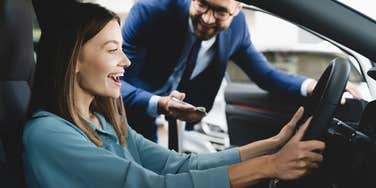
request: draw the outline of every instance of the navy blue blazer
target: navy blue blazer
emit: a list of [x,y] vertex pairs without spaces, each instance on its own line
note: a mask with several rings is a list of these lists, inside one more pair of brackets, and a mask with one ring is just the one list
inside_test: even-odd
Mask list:
[[[183,48],[186,41],[186,32],[189,32],[189,12],[190,0],[138,0],[129,13],[122,30],[123,40],[124,38],[123,49],[132,64],[126,71],[123,83],[122,92],[123,99],[127,110],[133,109],[146,110],[147,105],[152,93],[162,87],[172,73],[174,68],[183,54]],[[246,74],[262,88],[274,93],[294,93],[299,94],[301,85],[305,78],[301,76],[292,75],[282,71],[275,69],[270,65],[262,54],[256,50],[251,41],[244,14],[242,12],[233,19],[232,23],[228,29],[218,34],[216,42],[216,51],[213,59],[209,66],[202,72],[194,78],[184,87],[183,92],[186,92],[186,101],[198,106],[204,106],[210,110],[225,73],[228,62],[232,60],[245,71]]]

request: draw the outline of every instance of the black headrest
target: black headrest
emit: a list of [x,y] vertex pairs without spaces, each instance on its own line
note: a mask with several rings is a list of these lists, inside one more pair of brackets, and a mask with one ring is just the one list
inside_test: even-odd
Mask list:
[[32,74],[34,65],[32,35],[32,9],[29,1],[21,0],[2,0],[0,4],[0,53],[0,81],[30,81]]

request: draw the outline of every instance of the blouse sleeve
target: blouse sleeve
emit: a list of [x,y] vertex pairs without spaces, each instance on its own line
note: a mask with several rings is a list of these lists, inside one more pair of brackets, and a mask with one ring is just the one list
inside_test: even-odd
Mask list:
[[224,166],[234,164],[239,162],[240,160],[238,148],[235,148],[219,152],[214,153],[196,154],[181,154],[176,152],[172,150],[168,150],[155,143],[150,141],[146,139],[141,135],[137,133],[129,127],[128,130],[129,133],[127,143],[128,141],[128,147],[131,152],[133,152],[133,156],[137,157],[141,162],[143,166],[159,174],[178,173],[187,172],[191,170],[202,170]]
[[[69,126],[65,122],[59,121],[54,118],[47,117],[45,118],[40,118],[30,121],[26,127],[23,135],[25,170],[26,179],[29,187],[131,187],[141,187],[145,188],[152,187],[156,188],[171,187],[230,187],[227,172],[227,167],[223,166],[204,170],[194,170],[176,174],[172,173],[160,175],[131,160],[118,157],[114,154],[102,148],[96,146],[92,143],[80,132]],[[151,158],[160,156],[149,156]]]

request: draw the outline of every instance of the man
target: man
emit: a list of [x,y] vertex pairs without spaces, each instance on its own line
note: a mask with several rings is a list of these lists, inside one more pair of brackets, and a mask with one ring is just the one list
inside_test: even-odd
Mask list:
[[[194,105],[202,106],[210,110],[225,73],[228,61],[233,60],[253,80],[262,88],[277,94],[297,94],[305,96],[311,94],[317,81],[300,76],[292,75],[273,68],[267,61],[262,54],[257,51],[251,42],[244,14],[241,12],[242,4],[234,0],[138,0],[131,10],[123,28],[123,49],[133,65],[128,68],[123,86],[122,94],[127,111],[133,119],[128,120],[131,126],[137,121],[137,125],[143,124],[143,127],[133,127],[146,137],[152,140],[156,140],[155,127],[151,125],[158,114],[163,113],[190,122],[200,121],[203,115],[195,111],[193,106],[176,103],[169,99],[175,97]],[[349,84],[347,88],[354,96],[359,97],[353,85]]]

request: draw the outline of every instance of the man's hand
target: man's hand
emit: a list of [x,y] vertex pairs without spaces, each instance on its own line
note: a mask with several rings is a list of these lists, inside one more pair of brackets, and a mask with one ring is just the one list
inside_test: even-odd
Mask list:
[[[355,85],[353,83],[349,82],[348,82],[346,86],[345,91],[349,92],[353,97],[357,99],[361,99],[362,97],[361,93],[359,91]],[[314,81],[310,82],[307,88],[307,93],[308,95],[312,95],[313,92],[315,87],[316,87],[317,81]],[[342,106],[346,102],[344,97],[342,97],[341,102]]]
[[158,108],[159,112],[164,114],[167,116],[173,117],[187,122],[195,122],[200,121],[205,115],[206,117],[205,108],[203,107],[196,107],[190,104],[183,102],[184,98],[185,98],[185,94],[177,91],[172,91],[169,96],[165,96],[160,98],[158,102]]

